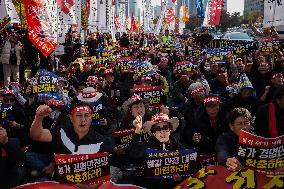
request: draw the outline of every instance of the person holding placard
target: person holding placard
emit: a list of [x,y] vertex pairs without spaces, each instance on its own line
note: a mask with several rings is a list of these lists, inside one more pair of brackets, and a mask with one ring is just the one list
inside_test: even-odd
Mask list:
[[[160,113],[153,116],[150,121],[146,121],[143,125],[142,118],[139,114],[133,122],[134,127],[135,125],[135,132],[132,143],[129,148],[130,156],[135,158],[139,158],[143,162],[146,158],[146,149],[169,150],[173,151],[175,150],[179,150],[183,149],[182,145],[171,137],[171,133],[177,129],[179,125],[179,121],[177,117],[169,118],[167,114]],[[177,173],[173,175],[173,180],[168,180],[166,179],[162,180],[158,180],[142,178],[143,182],[140,184],[147,188],[161,188],[165,189],[168,188],[172,188],[177,184],[175,183],[183,178]],[[142,131],[142,127],[150,136],[147,141],[143,143],[144,148],[142,150],[141,145],[139,149],[136,148],[139,142],[139,135]]]
[[218,163],[225,166],[231,171],[239,171],[242,167],[241,163],[238,161],[237,157],[238,155],[239,137],[240,132],[242,129],[249,132],[251,131],[251,126],[252,118],[251,114],[247,109],[243,108],[234,108],[230,113],[228,117],[230,129],[230,131],[219,136],[216,143],[216,149],[217,159]]

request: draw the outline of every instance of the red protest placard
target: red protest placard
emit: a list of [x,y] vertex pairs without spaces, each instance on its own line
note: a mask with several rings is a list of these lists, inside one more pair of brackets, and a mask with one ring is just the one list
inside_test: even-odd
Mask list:
[[239,137],[239,143],[238,158],[241,163],[246,167],[257,171],[272,174],[284,174],[284,135],[276,138],[266,138],[258,136],[242,130]]
[[57,168],[58,179],[61,183],[70,184],[82,183],[89,184],[94,184],[109,181],[110,177],[109,153],[97,153],[95,154],[74,155],[66,154],[55,154],[55,160]]

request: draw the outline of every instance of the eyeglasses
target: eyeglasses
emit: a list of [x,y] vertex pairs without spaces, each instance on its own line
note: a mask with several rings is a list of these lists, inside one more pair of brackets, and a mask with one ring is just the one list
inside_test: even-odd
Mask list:
[[164,125],[162,126],[154,126],[152,129],[153,133],[157,132],[166,131],[170,131],[171,128],[170,125]]
[[3,98],[3,101],[6,102],[15,102],[15,99],[13,98]]

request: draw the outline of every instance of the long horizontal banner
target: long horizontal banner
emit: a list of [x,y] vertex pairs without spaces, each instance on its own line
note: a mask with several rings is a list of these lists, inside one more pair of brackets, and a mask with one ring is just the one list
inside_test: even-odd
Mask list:
[[[77,187],[76,186],[72,186],[56,182],[46,181],[48,182],[44,182],[27,184],[20,186],[12,188],[13,189],[77,189]],[[99,186],[97,189],[144,189],[142,188],[134,185],[128,184],[116,184],[109,181],[108,181]]]
[[173,189],[194,189],[192,188],[201,189],[205,188],[208,189],[242,189],[246,188],[253,189],[272,189],[283,188],[284,184],[283,180],[284,176],[282,175],[275,176],[271,175],[267,175],[260,173],[255,172],[249,169],[243,169],[238,172],[230,172],[226,167],[220,166],[208,166],[210,167],[200,169],[194,176],[189,177]]

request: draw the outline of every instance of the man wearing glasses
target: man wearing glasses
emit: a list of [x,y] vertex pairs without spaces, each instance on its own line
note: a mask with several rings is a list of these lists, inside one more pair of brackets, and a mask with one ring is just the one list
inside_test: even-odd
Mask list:
[[23,140],[25,140],[25,136],[27,136],[25,130],[26,117],[25,114],[23,107],[17,102],[13,90],[5,90],[2,96],[3,99],[0,108],[0,118],[2,127],[6,129],[9,137],[11,137],[20,138],[22,146],[24,144],[25,144]]

